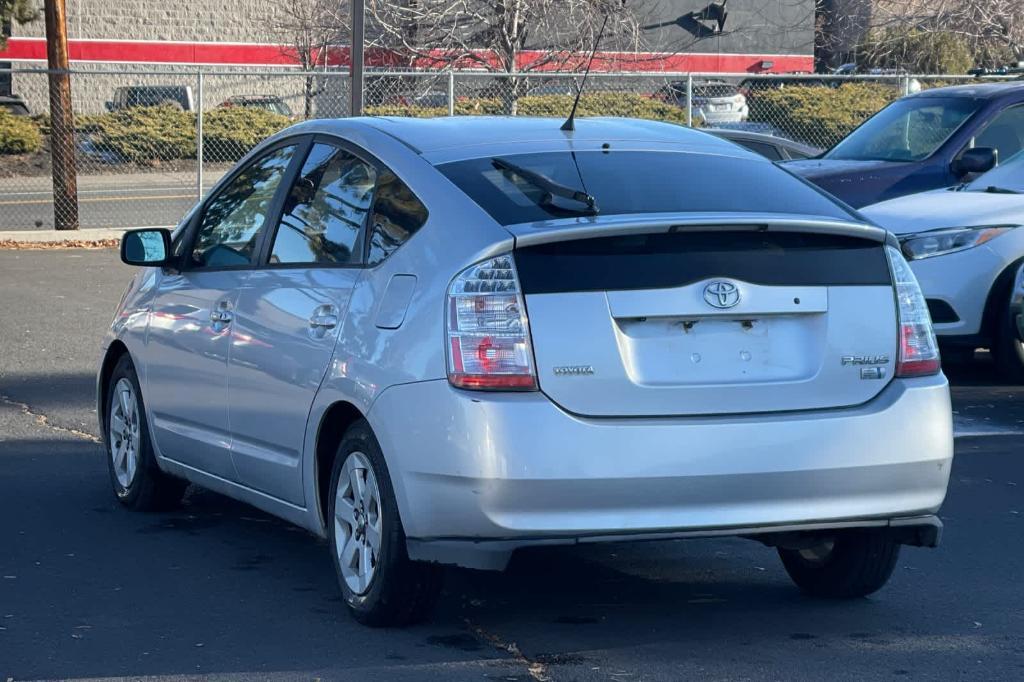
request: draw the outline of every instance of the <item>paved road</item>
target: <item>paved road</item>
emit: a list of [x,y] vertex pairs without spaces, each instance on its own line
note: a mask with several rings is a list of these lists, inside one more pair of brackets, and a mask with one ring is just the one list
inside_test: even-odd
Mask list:
[[946,540],[939,550],[905,549],[891,585],[872,598],[839,604],[805,599],[792,588],[772,551],[742,540],[679,541],[537,552],[518,557],[508,574],[450,571],[441,607],[433,622],[404,630],[367,630],[355,624],[342,610],[325,546],[304,532],[217,495],[193,490],[180,510],[165,514],[132,514],[112,499],[102,453],[89,435],[95,433],[91,386],[97,339],[129,273],[111,251],[0,252],[0,478],[0,679],[143,677],[178,680],[211,673],[221,679],[456,680],[778,680],[943,679],[1004,680],[1024,678],[1024,417],[1022,387],[992,386],[988,368],[952,368],[960,432],[1003,434],[959,437],[949,497],[943,510]]
[[[120,227],[170,226],[176,224],[197,200],[195,173],[155,173],[149,174],[84,176],[79,179],[79,216],[81,229]],[[54,213],[52,189],[49,177],[17,177],[3,179],[3,188],[0,192],[0,231],[8,230],[50,229],[54,224]],[[221,170],[212,169],[204,179],[204,192],[220,177]]]

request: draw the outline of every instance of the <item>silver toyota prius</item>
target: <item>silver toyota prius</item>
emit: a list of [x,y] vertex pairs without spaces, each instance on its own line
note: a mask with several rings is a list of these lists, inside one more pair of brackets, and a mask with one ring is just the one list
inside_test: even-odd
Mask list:
[[727,535],[749,537],[777,550],[789,575],[805,593],[833,598],[872,594],[890,578],[901,545],[937,546],[953,450],[950,400],[925,302],[895,238],[774,164],[721,139],[675,125],[625,119],[582,119],[566,132],[555,119],[454,117],[429,120],[388,118],[312,121],[289,128],[254,148],[174,230],[140,229],[124,235],[120,257],[139,268],[119,303],[98,364],[98,409],[113,489],[125,507],[158,510],[179,501],[188,482],[237,498],[326,538],[346,603],[358,621],[376,626],[407,623],[426,617],[441,588],[441,564],[502,570],[513,551],[526,546]]

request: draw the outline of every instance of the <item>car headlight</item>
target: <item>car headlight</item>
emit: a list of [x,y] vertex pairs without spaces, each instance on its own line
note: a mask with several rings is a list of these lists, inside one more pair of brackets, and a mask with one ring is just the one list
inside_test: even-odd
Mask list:
[[938,229],[900,237],[901,248],[904,255],[908,260],[918,260],[965,250],[981,245],[1018,226],[1012,225],[1003,225],[999,226],[984,226]]

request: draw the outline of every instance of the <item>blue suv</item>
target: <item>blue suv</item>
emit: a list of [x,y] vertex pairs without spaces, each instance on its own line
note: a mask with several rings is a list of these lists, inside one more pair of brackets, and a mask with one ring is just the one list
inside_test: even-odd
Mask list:
[[933,89],[901,98],[879,111],[819,158],[786,162],[785,167],[853,206],[858,207],[905,195],[954,185],[991,168],[1001,159],[1008,159],[1024,147],[1024,82],[974,84]]

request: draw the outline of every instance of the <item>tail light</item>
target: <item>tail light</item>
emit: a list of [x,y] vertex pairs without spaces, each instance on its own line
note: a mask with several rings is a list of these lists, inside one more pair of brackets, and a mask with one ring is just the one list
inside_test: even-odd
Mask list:
[[473,265],[457,275],[450,286],[447,298],[447,319],[448,377],[451,384],[459,388],[479,390],[537,390],[537,383],[527,317],[521,290],[511,254],[506,254]]
[[936,374],[940,369],[940,356],[928,309],[919,285],[909,265],[899,250],[889,245],[887,251],[894,284],[898,308],[899,336],[899,352],[896,365],[896,377],[912,377]]

